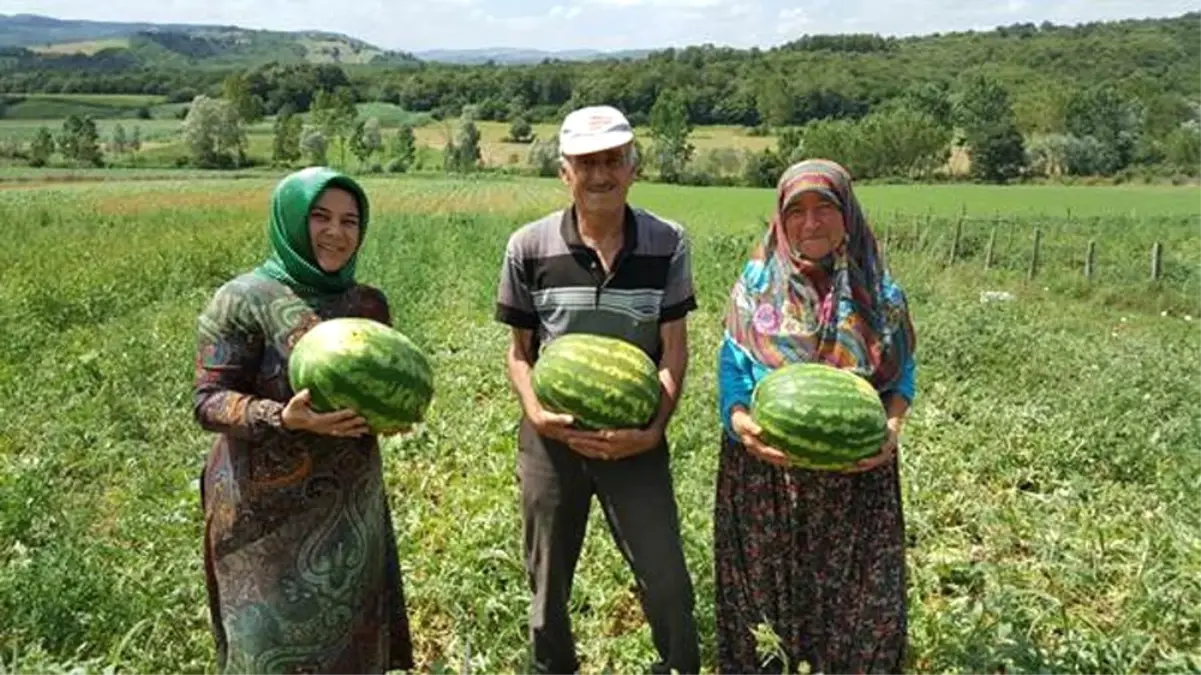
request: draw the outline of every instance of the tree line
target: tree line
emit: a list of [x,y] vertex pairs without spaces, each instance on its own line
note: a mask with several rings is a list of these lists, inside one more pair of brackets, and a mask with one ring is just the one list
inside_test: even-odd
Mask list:
[[[1074,91],[1107,84],[1143,102],[1153,132],[1164,132],[1184,118],[1186,103],[1201,98],[1201,13],[1191,13],[1177,18],[1096,23],[1074,26],[1019,24],[990,31],[891,39],[873,35],[809,36],[765,50],[703,46],[660,50],[642,58],[504,66],[462,66],[428,63],[399,66],[354,66],[268,63],[243,71],[271,115],[286,102],[306,111],[313,89],[351,85],[358,100],[389,101],[410,110],[451,118],[460,114],[464,105],[473,105],[482,120],[508,120],[520,113],[534,122],[556,118],[566,109],[603,101],[620,106],[638,125],[648,122],[651,107],[664,90],[680,90],[693,125],[732,124],[750,127],[800,125],[819,118],[863,118],[877,107],[916,88],[953,83],[964,71],[978,70],[998,79],[1012,94],[1016,122],[1023,133],[1060,133],[1068,100]],[[0,92],[107,93],[147,93],[188,101],[196,94],[215,95],[232,69],[154,67],[146,64],[131,65],[121,50],[105,50],[92,56],[20,57],[23,49],[0,50]]]
[[[374,147],[374,132],[361,139],[351,122],[337,123],[328,115],[301,132],[289,118],[300,113],[383,100],[440,119],[459,119],[460,148],[469,146],[475,120],[508,121],[516,141],[528,136],[530,122],[554,121],[571,108],[598,103],[618,105],[639,125],[651,128],[652,149],[645,157],[661,180],[706,183],[727,180],[761,185],[799,154],[839,156],[861,177],[933,178],[958,148],[970,153],[972,174],[979,180],[1001,182],[1027,175],[1110,175],[1151,166],[1194,173],[1201,153],[1201,14],[1191,13],[1175,19],[1096,23],[1073,27],[1021,24],[993,30],[898,39],[870,35],[808,36],[769,50],[699,47],[661,50],[645,58],[573,63],[548,61],[526,66],[454,66],[423,63],[404,68],[270,63],[245,70],[206,74],[169,94],[176,100],[223,99],[243,123],[274,115],[283,148],[298,134],[311,155],[332,142],[341,151]],[[732,158],[718,150],[698,155],[687,139],[691,127],[729,123],[778,138],[776,148]],[[54,77],[84,77],[43,71],[0,74],[0,90],[51,84]],[[95,91],[115,83],[104,78],[124,78],[123,87],[152,76],[154,87],[172,83],[163,72],[145,71],[110,73],[87,82]],[[204,163],[238,163],[237,153],[217,152]],[[546,147],[531,148],[530,163],[537,167]]]

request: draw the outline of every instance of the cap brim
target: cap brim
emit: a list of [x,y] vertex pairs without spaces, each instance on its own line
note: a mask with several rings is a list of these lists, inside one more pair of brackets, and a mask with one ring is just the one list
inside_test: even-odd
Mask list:
[[633,131],[616,131],[599,135],[578,137],[565,141],[560,140],[560,153],[570,156],[589,154],[624,146],[633,140],[634,136]]

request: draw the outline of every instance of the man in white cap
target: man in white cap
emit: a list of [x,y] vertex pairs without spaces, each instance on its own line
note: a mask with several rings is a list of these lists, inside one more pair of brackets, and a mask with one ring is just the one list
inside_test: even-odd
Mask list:
[[[561,178],[571,191],[572,205],[519,228],[508,241],[500,278],[495,318],[512,329],[506,370],[523,412],[518,438],[518,474],[521,488],[526,564],[533,596],[529,616],[531,672],[575,673],[580,668],[567,609],[593,495],[597,495],[613,538],[634,573],[659,657],[651,672],[697,673],[700,667],[692,581],[684,559],[665,430],[681,393],[688,361],[686,315],[696,307],[688,242],[681,226],[626,203],[636,169],[633,128],[623,114],[610,106],[589,106],[566,116],[560,129]],[[641,347],[659,367],[661,398],[658,412],[647,428],[588,432],[573,429],[571,417],[545,411],[533,393],[530,376],[542,346],[571,331],[617,336]]]

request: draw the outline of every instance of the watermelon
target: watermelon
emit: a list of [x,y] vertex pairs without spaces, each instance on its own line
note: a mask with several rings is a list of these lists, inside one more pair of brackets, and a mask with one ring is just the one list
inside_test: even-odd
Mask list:
[[642,428],[653,419],[660,402],[660,383],[656,366],[642,349],[631,343],[618,338],[588,333],[568,333],[553,340],[544,347],[533,370],[532,387],[541,405],[548,411],[573,415],[575,427],[592,430]]
[[764,443],[789,455],[797,465],[807,468],[839,470],[847,468],[860,460],[877,454],[887,435],[887,417],[879,394],[869,382],[854,372],[819,363],[795,363],[774,370],[758,382],[752,394],[751,416],[762,430],[760,438]]
[[312,409],[320,413],[346,408],[353,409],[366,420],[373,433],[392,433],[422,421],[433,394],[433,374],[431,366],[423,353],[407,336],[384,324],[371,319],[346,317],[322,321],[306,332],[296,343],[289,358],[288,370],[289,382],[294,391],[310,389]]

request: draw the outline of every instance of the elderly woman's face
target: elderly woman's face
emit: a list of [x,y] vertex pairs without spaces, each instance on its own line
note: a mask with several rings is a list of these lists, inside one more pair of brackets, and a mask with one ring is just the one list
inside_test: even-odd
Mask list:
[[793,249],[809,260],[818,260],[827,255],[843,242],[846,233],[843,215],[837,204],[829,201],[819,192],[805,192],[797,198],[786,208],[783,218],[785,232]]
[[331,273],[341,269],[351,258],[358,246],[360,234],[360,216],[357,200],[347,191],[335,186],[325,190],[309,211],[309,229],[312,249],[318,265],[323,271]]

